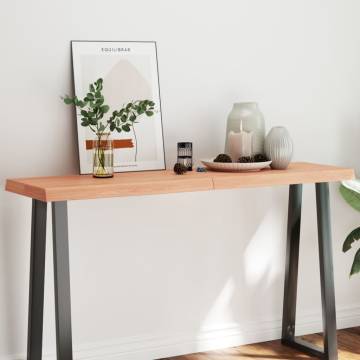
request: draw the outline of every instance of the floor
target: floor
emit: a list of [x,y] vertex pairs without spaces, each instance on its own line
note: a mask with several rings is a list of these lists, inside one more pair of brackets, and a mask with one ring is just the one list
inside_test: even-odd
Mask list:
[[[275,360],[281,360],[292,359],[296,360],[309,359],[317,359],[317,358],[306,355],[281,345],[279,341],[272,341],[263,343],[248,345],[216,351],[202,353],[173,357],[161,360],[250,360],[259,359],[264,360],[268,359]],[[360,360],[360,327],[346,329],[338,331],[339,360]],[[322,338],[321,334],[315,334],[311,335],[305,336],[302,338],[319,346],[322,346]]]

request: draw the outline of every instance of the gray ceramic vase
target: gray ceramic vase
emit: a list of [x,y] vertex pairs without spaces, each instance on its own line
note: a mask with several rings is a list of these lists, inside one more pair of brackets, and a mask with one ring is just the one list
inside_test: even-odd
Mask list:
[[293,143],[288,132],[286,128],[278,126],[279,127],[273,127],[268,134],[265,140],[265,153],[268,158],[272,161],[271,168],[276,169],[286,169],[291,161],[293,152]]

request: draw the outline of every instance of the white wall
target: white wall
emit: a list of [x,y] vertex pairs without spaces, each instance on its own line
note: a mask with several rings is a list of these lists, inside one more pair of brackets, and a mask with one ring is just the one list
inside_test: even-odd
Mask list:
[[[226,117],[234,101],[258,100],[266,119],[267,128],[280,124],[288,127],[295,144],[295,159],[359,167],[360,101],[360,24],[358,20],[360,2],[355,0],[259,0],[193,1],[137,0],[79,1],[14,0],[3,3],[0,15],[1,52],[0,71],[1,120],[0,163],[1,188],[8,177],[77,173],[76,134],[72,109],[62,104],[58,96],[71,91],[70,40],[157,40],[158,48],[164,127],[168,167],[174,163],[176,141],[193,140],[196,159],[214,155],[223,149]],[[283,290],[287,188],[281,187],[209,193],[194,193],[92,201],[78,201],[69,203],[71,276],[74,348],[83,359],[146,359],[279,337]],[[22,359],[26,348],[26,338],[31,200],[0,192],[0,359]],[[348,273],[353,254],[345,255],[340,251],[343,238],[360,220],[360,216],[342,202],[335,184],[331,189],[336,291],[339,326],[360,325],[360,277],[349,280]],[[314,191],[313,186],[305,186],[298,305],[300,332],[318,331],[321,326],[319,279],[317,256]],[[52,359],[55,350],[53,284],[50,236],[48,240],[44,336],[44,350]]]

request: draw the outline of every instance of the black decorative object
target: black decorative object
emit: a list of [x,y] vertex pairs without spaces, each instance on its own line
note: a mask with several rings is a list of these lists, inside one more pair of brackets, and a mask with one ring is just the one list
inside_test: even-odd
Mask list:
[[238,162],[241,163],[250,163],[254,162],[254,159],[250,156],[243,156],[239,158]]
[[263,154],[256,154],[254,157],[254,162],[264,162],[268,161],[268,158]]
[[174,166],[174,172],[178,175],[182,175],[187,172],[187,168],[184,164],[178,163],[177,162]]
[[214,160],[214,162],[229,163],[233,162],[232,161],[231,157],[229,155],[225,154],[219,154]]
[[190,142],[178,142],[177,147],[178,156],[177,157],[177,162],[184,165],[188,171],[192,171],[192,143]]

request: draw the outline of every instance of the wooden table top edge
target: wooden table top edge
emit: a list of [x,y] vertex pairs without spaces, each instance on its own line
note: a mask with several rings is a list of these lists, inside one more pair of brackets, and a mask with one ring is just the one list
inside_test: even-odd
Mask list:
[[[291,163],[289,170],[267,170],[260,172],[232,173],[214,172],[210,171],[203,173],[193,173],[188,176],[174,176],[172,171],[168,170],[145,172],[125,173],[126,177],[120,172],[115,177],[125,181],[108,183],[102,179],[97,179],[91,184],[52,185],[46,186],[35,185],[34,181],[41,181],[69,179],[73,182],[82,179],[92,179],[91,175],[80,175],[58,176],[7,179],[4,190],[45,202],[56,201],[79,200],[102,198],[149,195],[154,194],[165,194],[187,192],[256,187],[263,187],[304,183],[333,182],[355,179],[354,169],[349,168],[303,162]],[[239,182],[239,175],[243,174]]]

